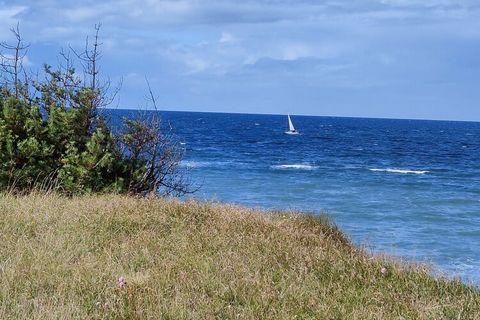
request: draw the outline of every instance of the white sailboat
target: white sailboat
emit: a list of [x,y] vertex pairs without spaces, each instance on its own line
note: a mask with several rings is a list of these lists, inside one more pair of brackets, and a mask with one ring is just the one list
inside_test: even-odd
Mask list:
[[285,132],[286,134],[293,135],[297,135],[299,134],[298,130],[296,130],[292,122],[289,114],[287,115],[288,117],[288,122],[289,130]]

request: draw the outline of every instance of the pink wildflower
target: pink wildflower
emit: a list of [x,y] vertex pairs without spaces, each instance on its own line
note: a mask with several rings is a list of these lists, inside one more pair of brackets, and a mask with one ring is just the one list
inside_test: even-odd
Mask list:
[[117,283],[118,287],[122,289],[123,288],[125,287],[126,283],[126,279],[122,276],[118,278]]
[[382,267],[380,271],[384,276],[387,272],[387,268],[386,267]]

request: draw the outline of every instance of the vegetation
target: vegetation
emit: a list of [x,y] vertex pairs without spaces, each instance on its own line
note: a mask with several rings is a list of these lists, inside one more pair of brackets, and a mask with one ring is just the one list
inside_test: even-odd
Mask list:
[[4,195],[0,197],[0,319],[241,319],[480,319],[480,292],[457,281],[434,279],[424,267],[407,265],[380,257],[374,257],[353,246],[347,238],[324,217],[315,217],[290,213],[267,213],[235,206],[156,199],[141,199],[118,195],[88,196],[68,198],[56,195],[32,194],[28,196]]
[[[99,76],[100,43],[97,36],[101,27],[97,26],[93,43],[89,46],[88,37],[84,51],[78,52],[72,49],[59,55],[62,62],[57,69],[45,64],[42,81],[29,76],[23,65],[26,49],[30,46],[22,40],[18,26],[12,31],[16,39],[13,44],[2,43],[0,49],[0,77],[3,81],[0,87],[0,189],[21,192],[36,189],[51,189],[68,194],[77,194],[97,192],[109,192],[143,194],[180,195],[189,192],[189,185],[179,170],[178,165],[183,153],[169,134],[161,130],[161,122],[153,112],[150,117],[123,120],[123,128],[114,132],[102,112],[114,99],[118,89],[110,90],[110,81],[102,81]],[[78,74],[74,67],[75,61],[82,66],[83,72]],[[151,101],[156,109],[154,97],[150,89]]]

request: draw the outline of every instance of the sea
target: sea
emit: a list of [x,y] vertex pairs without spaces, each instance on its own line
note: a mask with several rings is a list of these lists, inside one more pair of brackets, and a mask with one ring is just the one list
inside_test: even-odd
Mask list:
[[[316,214],[326,213],[357,244],[374,253],[391,255],[403,260],[429,264],[434,275],[461,279],[465,282],[480,286],[480,122],[468,122],[382,119],[305,116],[290,116],[300,135],[285,135],[288,125],[286,115],[235,114],[223,113],[172,112],[160,112],[164,127],[173,133],[185,153],[181,166],[198,191],[188,196],[198,199],[234,203],[257,208],[295,210]],[[114,118],[138,116],[140,112],[129,110],[112,110]]]

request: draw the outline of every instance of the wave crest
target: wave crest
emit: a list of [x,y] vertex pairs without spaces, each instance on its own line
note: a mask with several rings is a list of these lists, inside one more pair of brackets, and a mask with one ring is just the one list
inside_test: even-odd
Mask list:
[[313,170],[317,168],[317,166],[315,166],[307,164],[284,164],[282,165],[274,165],[270,167],[273,169],[288,169],[305,170]]
[[425,174],[430,172],[426,170],[419,170],[401,169],[393,169],[389,168],[383,169],[377,168],[373,168],[368,170],[375,172],[386,172],[390,173],[407,174]]

